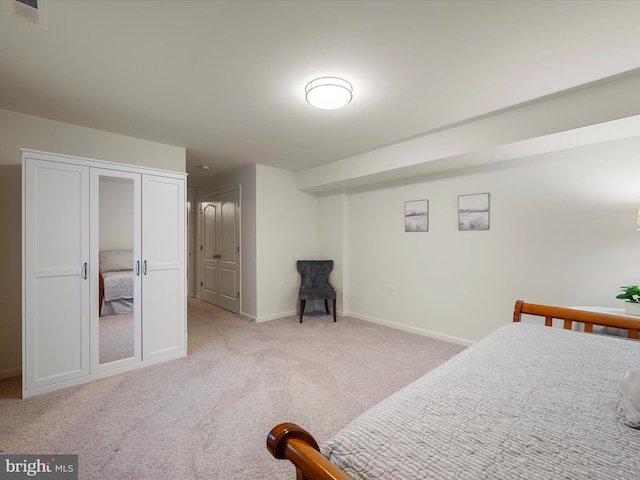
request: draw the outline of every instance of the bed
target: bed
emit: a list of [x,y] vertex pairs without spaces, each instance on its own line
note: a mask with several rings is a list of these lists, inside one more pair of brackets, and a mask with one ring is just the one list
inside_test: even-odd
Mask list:
[[133,269],[133,250],[109,250],[99,252],[99,316],[129,313],[133,311],[134,286]]
[[[296,466],[297,480],[352,479],[583,479],[640,478],[640,344],[637,340],[640,321],[621,316],[519,302],[515,305],[513,323],[504,326],[361,415],[330,439],[319,445],[309,432],[290,422],[273,427],[267,438],[267,448],[275,458],[290,460]],[[591,334],[595,324],[627,329],[628,338]],[[551,328],[553,318],[564,321],[564,329]],[[583,323],[584,333],[571,330],[575,321]],[[544,317],[544,325],[530,322],[537,317]]]

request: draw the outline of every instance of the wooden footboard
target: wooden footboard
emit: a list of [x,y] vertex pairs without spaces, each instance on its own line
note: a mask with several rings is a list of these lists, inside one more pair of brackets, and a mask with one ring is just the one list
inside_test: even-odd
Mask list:
[[586,311],[574,309],[526,303],[518,299],[515,305],[513,319],[514,322],[520,322],[523,314],[545,317],[545,326],[552,326],[553,319],[559,319],[564,321],[564,329],[572,329],[574,321],[584,324],[584,331],[587,333],[593,333],[593,325],[597,325],[624,329],[628,330],[628,338],[637,340],[640,327],[640,317],[636,320],[624,316]]
[[[348,476],[320,453],[318,444],[312,435],[294,423],[283,423],[273,428],[267,438],[267,448],[276,459],[287,459],[295,465],[297,475],[296,480],[350,480]],[[563,319],[565,329],[571,329],[574,322],[584,323],[585,333],[592,333],[594,325],[613,327],[627,330],[629,338],[637,340],[640,327],[640,317],[637,321],[624,316],[578,310],[574,309],[526,303],[518,299],[515,305],[513,317],[513,322],[520,322],[523,314],[544,317],[546,326],[552,326],[553,319]]]

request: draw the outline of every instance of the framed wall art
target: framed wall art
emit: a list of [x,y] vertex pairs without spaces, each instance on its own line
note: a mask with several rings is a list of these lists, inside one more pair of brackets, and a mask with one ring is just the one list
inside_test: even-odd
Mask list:
[[482,194],[459,195],[458,220],[459,231],[468,231],[489,230],[490,222],[490,193],[480,193]]
[[428,200],[417,200],[415,201],[405,201],[405,232],[428,232]]

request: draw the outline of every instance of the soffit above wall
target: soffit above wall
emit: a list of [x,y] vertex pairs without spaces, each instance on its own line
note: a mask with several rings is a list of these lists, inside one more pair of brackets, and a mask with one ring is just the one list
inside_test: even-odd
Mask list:
[[560,95],[556,95],[474,120],[404,142],[297,173],[297,186],[301,191],[320,192],[358,187],[423,176],[475,166],[541,154],[575,147],[640,135],[640,73],[633,72],[605,82],[600,82]]

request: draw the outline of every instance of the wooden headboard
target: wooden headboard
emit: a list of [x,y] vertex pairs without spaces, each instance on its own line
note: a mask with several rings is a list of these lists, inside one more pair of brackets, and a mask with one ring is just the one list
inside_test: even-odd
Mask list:
[[593,326],[596,325],[626,329],[630,339],[638,340],[638,332],[640,329],[640,316],[637,321],[626,316],[592,312],[569,308],[558,307],[528,303],[518,300],[515,305],[513,317],[513,322],[520,322],[523,314],[533,315],[537,316],[544,317],[546,326],[552,326],[553,319],[559,319],[564,321],[564,329],[570,330],[573,326],[573,322],[578,322],[584,324],[584,329],[585,333],[593,333]]

